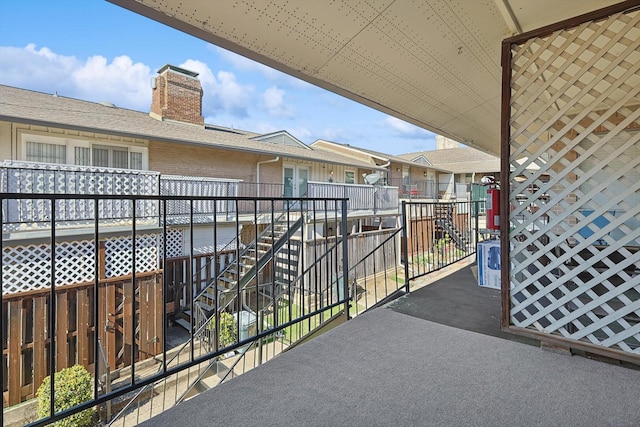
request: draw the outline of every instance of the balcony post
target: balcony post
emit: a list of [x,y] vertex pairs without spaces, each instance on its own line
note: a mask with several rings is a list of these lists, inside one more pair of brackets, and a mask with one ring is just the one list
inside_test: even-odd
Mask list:
[[348,247],[347,220],[347,211],[346,200],[343,199],[341,206],[341,223],[342,245],[342,259],[343,281],[343,294],[345,298],[345,315],[347,320],[351,319],[349,313],[351,296],[349,296],[349,265],[348,254],[349,256]]
[[409,255],[408,252],[408,232],[407,228],[408,226],[407,222],[406,201],[402,201],[402,236],[403,240],[402,245],[402,250],[404,253],[404,257],[403,261],[405,274],[405,288],[406,292],[409,292],[409,283],[408,260]]

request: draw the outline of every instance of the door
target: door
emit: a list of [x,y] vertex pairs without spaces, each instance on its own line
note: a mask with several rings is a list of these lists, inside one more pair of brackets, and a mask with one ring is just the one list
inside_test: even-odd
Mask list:
[[307,195],[308,182],[309,172],[308,168],[292,165],[285,165],[283,173],[284,195],[286,197],[306,197]]

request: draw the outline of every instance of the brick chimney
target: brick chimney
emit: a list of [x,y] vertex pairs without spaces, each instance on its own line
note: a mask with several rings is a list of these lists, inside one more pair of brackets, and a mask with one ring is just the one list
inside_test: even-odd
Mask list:
[[204,126],[204,119],[202,115],[202,97],[203,93],[201,83],[197,77],[198,73],[170,65],[165,65],[158,71],[158,75],[152,82],[152,102],[150,116],[159,120],[167,120],[183,122],[191,124]]

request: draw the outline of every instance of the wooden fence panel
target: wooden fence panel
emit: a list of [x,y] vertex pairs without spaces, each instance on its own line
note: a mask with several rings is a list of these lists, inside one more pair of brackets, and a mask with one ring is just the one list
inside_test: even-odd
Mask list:
[[37,296],[33,298],[34,326],[33,349],[33,380],[34,384],[41,384],[43,379],[48,373],[48,359],[46,343],[48,339],[45,332],[49,329],[46,327],[48,318],[47,307],[47,296]]
[[[94,348],[96,331],[100,338],[111,369],[122,368],[131,362],[132,329],[135,319],[140,319],[139,328],[135,335],[139,348],[135,356],[137,361],[159,354],[163,350],[162,323],[162,311],[164,307],[163,281],[161,272],[139,274],[136,279],[137,289],[133,289],[131,276],[100,281],[98,288],[98,325],[94,325],[94,283],[62,286],[56,287],[56,329],[53,334],[49,329],[49,290],[23,292],[3,296],[7,323],[2,353],[6,368],[3,387],[4,407],[12,406],[33,397],[45,376],[49,375],[48,356],[51,337],[55,338],[56,354],[55,369],[60,370],[79,363],[93,373],[95,354]],[[133,295],[141,295],[134,313]],[[122,294],[126,296],[123,303]]]

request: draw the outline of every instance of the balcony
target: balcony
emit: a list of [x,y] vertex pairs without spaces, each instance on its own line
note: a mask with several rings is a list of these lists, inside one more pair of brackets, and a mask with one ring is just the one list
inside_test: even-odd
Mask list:
[[432,180],[416,180],[412,182],[403,178],[392,178],[388,180],[388,184],[398,187],[398,194],[400,198],[409,199],[422,199],[435,200],[437,197],[436,182]]
[[498,290],[479,288],[472,273],[474,265],[467,265],[422,289],[418,283],[409,295],[353,319],[325,333],[321,339],[316,339],[281,355],[261,367],[183,403],[145,422],[142,426],[174,426],[187,421],[192,426],[221,425],[346,425],[351,426],[392,425],[462,426],[565,425],[639,425],[640,417],[637,407],[637,389],[640,371],[555,352],[541,350],[537,341],[514,336],[499,329],[500,303]]
[[398,213],[398,187],[365,185],[315,182],[311,181],[308,184],[308,193],[309,197],[328,198],[347,198],[347,211],[349,215],[392,215]]
[[[27,245],[4,241],[2,305],[4,362],[7,369],[2,375],[4,406],[12,408],[21,402],[31,401],[46,374],[82,363],[94,380],[94,396],[84,405],[101,407],[101,417],[122,426],[137,423],[146,416],[135,408],[147,408],[156,414],[159,395],[165,408],[189,398],[194,392],[211,386],[212,376],[223,375],[221,382],[261,364],[345,318],[358,316],[404,292],[408,261],[413,277],[421,277],[474,254],[478,235],[468,206],[452,206],[435,217],[434,208],[419,204],[406,209],[411,237],[401,241],[402,228],[386,229],[350,235],[343,220],[336,236],[324,238],[308,231],[332,216],[346,218],[346,199],[251,199],[257,217],[260,202],[267,201],[287,214],[276,216],[266,229],[254,228],[237,239],[244,244],[209,254],[196,255],[195,238],[187,239],[187,257],[175,257],[170,230],[157,229],[154,234],[137,228],[136,208],[132,210],[133,218],[123,236],[104,236],[106,228],[94,217],[92,234],[76,241],[58,239],[56,215],[49,219],[50,240]],[[2,193],[2,203],[40,200],[53,206],[84,198],[94,208],[108,199],[133,205],[148,201],[161,206],[170,202],[184,202],[190,207],[201,201],[216,202],[229,200],[232,206],[245,199],[224,197],[47,195]],[[218,342],[221,315],[236,316],[237,335],[232,342]],[[69,414],[59,413],[35,423],[46,424]],[[186,320],[186,330],[177,333],[179,315]],[[215,231],[199,236],[215,242]],[[308,219],[314,205],[317,215]],[[161,216],[170,214],[164,208],[159,210]],[[327,206],[327,211],[316,210],[318,206]],[[339,215],[328,213],[338,207]]]
[[[306,199],[296,204],[298,211],[274,224],[273,231],[255,232],[255,242],[242,252],[236,247],[234,259],[256,266],[251,277],[232,279],[228,288],[215,284],[229,277],[215,259],[190,260],[183,268],[191,273],[185,286],[186,307],[196,311],[205,290],[197,285],[205,275],[197,266],[207,266],[205,286],[213,282],[212,315],[202,323],[197,314],[181,337],[166,321],[170,318],[167,270],[137,271],[148,251],[136,244],[136,256],[119,261],[132,267],[108,279],[102,271],[91,282],[72,285],[52,281],[41,291],[6,293],[3,285],[2,306],[5,371],[3,375],[4,399],[33,397],[35,379],[64,368],[66,363],[86,363],[95,383],[94,395],[83,404],[32,423],[41,426],[94,406],[110,425],[172,425],[188,418],[191,425],[210,425],[212,419],[224,424],[255,423],[258,412],[261,422],[274,425],[342,423],[348,425],[396,424],[461,425],[528,425],[541,420],[569,425],[635,423],[636,387],[640,372],[538,350],[539,343],[500,331],[500,291],[478,287],[472,264],[479,231],[469,203],[414,203],[403,206],[407,228],[348,237],[344,225],[339,237],[306,240],[304,230],[291,219],[304,217],[304,204],[339,205],[339,200]],[[220,341],[222,312],[235,314],[238,335],[231,341]],[[97,262],[88,270],[101,269],[110,257],[97,252],[86,257]],[[43,264],[58,273],[64,255],[55,244],[56,261]],[[433,273],[448,273],[456,263],[463,263],[460,270],[433,283]],[[56,301],[55,316],[47,316],[49,301]],[[54,202],[71,198],[60,195],[50,197]],[[136,201],[134,196],[119,196],[122,200]],[[289,267],[295,256],[296,273]],[[280,238],[274,230],[288,230]],[[240,263],[228,265],[238,272]],[[344,202],[340,217],[347,215]],[[4,415],[8,421],[14,406]],[[399,244],[400,233],[408,237]],[[310,338],[324,331],[322,338]],[[180,199],[160,197],[159,201]]]
[[[236,212],[248,218],[254,210],[253,204],[257,202],[257,210],[263,212],[271,207],[266,200],[253,202],[255,198],[281,198],[284,193],[284,185],[272,183],[253,183],[231,179],[162,175],[158,172],[43,164],[28,162],[5,161],[0,166],[0,191],[5,193],[28,194],[72,194],[80,196],[103,195],[160,196],[200,197],[190,203],[184,199],[170,201],[164,207],[167,211],[164,217],[168,225],[207,224],[218,221],[235,219]],[[94,215],[98,216],[101,224],[116,228],[130,224],[135,208],[138,227],[156,228],[161,227],[160,214],[161,205],[155,201],[142,198],[136,201],[135,207],[127,200],[103,198],[96,209],[87,198],[79,197],[58,202],[54,210],[58,228],[61,232],[92,228]],[[347,215],[352,216],[398,214],[398,197],[396,188],[391,187],[308,182],[308,193],[309,197],[330,198],[348,198]],[[43,199],[25,199],[21,200],[7,200],[3,206],[5,232],[18,233],[29,231],[47,231],[53,214],[51,205]],[[326,210],[326,206],[314,206],[319,210]],[[232,197],[238,197],[238,201],[230,202]]]

